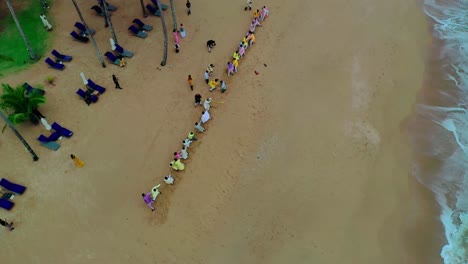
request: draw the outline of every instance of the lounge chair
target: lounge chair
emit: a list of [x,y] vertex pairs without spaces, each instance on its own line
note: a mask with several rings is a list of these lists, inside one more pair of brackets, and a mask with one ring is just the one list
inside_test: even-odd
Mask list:
[[13,208],[14,204],[14,203],[9,200],[1,198],[0,199],[0,207],[5,209],[9,211],[10,210]]
[[95,32],[95,30],[94,30],[90,28],[89,27],[87,31],[85,25],[81,24],[83,23],[77,22],[76,22],[74,26],[78,29],[80,30],[80,35],[85,35],[85,34],[89,35],[93,35]]
[[62,70],[66,67],[65,66],[64,64],[54,62],[53,60],[48,57],[45,61],[50,67],[58,70]]
[[54,49],[51,53],[53,55],[58,59],[56,60],[58,60],[66,62],[70,62],[72,60],[72,56],[66,55],[64,55],[60,53]]
[[56,151],[59,149],[61,145],[58,143],[53,141],[47,142],[39,141],[41,145],[51,150]]
[[149,25],[143,23],[140,19],[137,18],[133,20],[133,23],[137,24],[140,28],[141,30],[150,31],[153,29],[153,26]]
[[66,128],[65,128],[58,124],[59,123],[54,122],[51,126],[55,131],[68,138],[70,138],[73,134],[74,133]]
[[[81,89],[78,89],[75,93],[81,97],[81,99],[85,100],[86,96],[87,98],[87,93]],[[96,95],[92,94],[90,94],[90,96],[91,102],[96,103],[98,101],[98,97]]]
[[[163,4],[160,2],[161,9],[164,11],[167,10],[168,6],[168,5]],[[151,0],[151,1],[156,7],[156,9],[158,9],[157,0]]]
[[146,7],[149,12],[154,15],[158,17],[160,17],[161,14],[159,9],[155,8],[149,4],[147,4]]
[[39,88],[35,88],[28,84],[29,83],[24,83],[23,86],[26,90],[26,95],[28,95],[32,93],[36,93],[40,95],[44,95],[45,93],[45,91],[44,90]]
[[[106,2],[108,12],[109,11],[116,11],[117,9],[117,7],[113,5]],[[101,6],[103,1],[102,0],[98,0],[98,2]]]
[[74,39],[84,43],[86,43],[90,40],[89,39],[88,37],[79,35],[77,32],[73,31],[70,34]]
[[133,25],[128,28],[128,30],[129,30],[136,36],[141,38],[145,38],[147,37],[147,33],[143,31],[138,30],[134,25]]
[[88,79],[88,83],[87,85],[89,89],[97,91],[100,94],[104,93],[106,89],[103,87],[94,83],[91,79]]
[[90,8],[93,9],[96,13],[98,16],[105,16],[104,12],[103,11],[99,6],[95,5]]
[[49,142],[49,141],[48,137],[45,136],[41,134],[37,139],[39,142]]
[[0,181],[0,186],[8,190],[18,194],[23,194],[26,189],[26,187],[15,183],[11,182],[4,178],[3,177]]
[[116,50],[115,48],[115,52],[119,53],[122,56],[130,58],[134,56],[133,52],[126,50],[124,48],[117,44],[115,44]]
[[110,52],[106,52],[104,55],[114,64],[118,66],[120,66],[120,58],[119,60],[116,56],[115,58],[115,55]]
[[55,141],[63,135],[59,132],[56,131],[54,132],[48,137],[45,136],[41,134],[37,139],[38,141],[43,142],[51,142]]

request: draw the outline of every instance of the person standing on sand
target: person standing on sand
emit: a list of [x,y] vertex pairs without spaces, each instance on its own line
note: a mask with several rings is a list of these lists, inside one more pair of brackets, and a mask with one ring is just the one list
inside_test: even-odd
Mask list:
[[173,185],[174,183],[174,179],[170,173],[169,175],[164,177],[164,182],[169,185]]
[[245,53],[245,49],[243,43],[241,44],[240,45],[238,49],[238,53],[241,59],[243,57]]
[[160,185],[159,183],[158,185],[154,186],[151,191],[152,196],[152,200],[155,201],[157,198],[159,194],[163,194],[159,191],[158,187],[159,189]]
[[232,63],[234,68],[234,72],[237,73],[238,71],[238,60],[234,59]]
[[211,76],[213,74],[214,68],[215,67],[214,64],[209,64],[207,67],[206,71],[208,72],[209,76]]
[[262,21],[267,17],[269,16],[269,11],[266,6],[263,6],[263,7],[260,13],[260,20],[262,20]]
[[204,78],[206,83],[208,84],[209,82],[209,72],[206,70],[204,73]]
[[195,136],[194,132],[191,132],[189,133],[187,138],[192,141],[196,141],[197,139]]
[[244,9],[245,11],[250,10],[252,10],[252,0],[246,0],[246,7]]
[[219,80],[217,79],[213,80],[210,80],[209,83],[210,88],[209,91],[211,92],[216,89],[219,84]]
[[172,168],[177,171],[183,171],[185,169],[185,165],[179,160],[181,159],[174,159]]
[[239,54],[236,50],[233,54],[233,59],[238,61],[240,58]]
[[205,131],[206,129],[199,123],[201,122],[196,122],[195,125],[195,129],[196,127],[197,131],[201,133]]
[[154,211],[155,209],[152,204],[155,202],[152,199],[151,194],[152,196],[151,192],[150,192],[145,195],[144,193],[141,194],[145,203],[146,203],[148,207],[149,207]]
[[186,160],[187,158],[188,160],[189,154],[187,151],[185,146],[183,146],[180,152],[182,156],[182,159]]
[[183,142],[183,146],[186,147],[187,150],[190,146],[192,142],[191,140],[187,139],[186,138]]
[[112,78],[115,85],[115,88],[118,89],[122,89],[120,86],[119,81],[118,83],[118,79],[113,73]]
[[207,46],[209,53],[211,53],[211,49],[215,46],[216,46],[216,42],[213,40],[208,40],[207,42]]
[[206,110],[202,113],[201,122],[204,124],[210,120],[211,118],[209,113],[208,110]]
[[195,97],[195,107],[198,105],[202,105],[201,101],[201,97],[202,98],[200,94],[196,94]]
[[190,86],[191,91],[193,91],[193,80],[191,76],[192,75],[188,75],[188,82]]
[[221,93],[224,93],[226,91],[227,87],[225,81],[221,80]]
[[179,53],[180,49],[180,45],[177,43],[174,44],[175,52],[178,53]]
[[176,159],[180,159],[182,155],[181,152],[174,152],[174,158]]
[[47,19],[45,15],[41,13],[40,16],[40,18],[43,24],[44,28],[45,28],[49,31],[51,31],[53,27],[52,26]]
[[190,4],[189,0],[187,0],[186,4],[187,10],[187,15],[191,15],[191,2]]
[[209,98],[205,100],[204,105],[205,110],[210,110],[212,99],[213,98]]
[[0,225],[4,226],[6,228],[10,231],[13,231],[14,230],[13,223],[14,222],[9,223],[5,220],[0,219]]
[[71,158],[74,162],[77,167],[80,168],[84,167],[85,163],[79,159],[79,158],[72,154],[70,156]]
[[255,34],[251,32],[248,33],[250,33],[248,37],[247,38],[249,46],[252,46],[255,42]]
[[174,39],[176,44],[179,44],[179,36],[176,30],[174,29],[173,28],[173,33]]
[[229,78],[231,74],[234,75],[234,67],[232,63],[231,62],[227,62],[227,74]]

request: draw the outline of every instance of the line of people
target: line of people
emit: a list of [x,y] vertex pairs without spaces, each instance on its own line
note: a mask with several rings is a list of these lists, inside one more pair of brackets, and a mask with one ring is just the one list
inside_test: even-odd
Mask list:
[[[264,6],[261,11],[257,10],[253,12],[254,17],[250,26],[249,30],[246,35],[239,44],[238,50],[234,52],[233,61],[228,63],[228,77],[232,74],[237,73],[238,61],[245,55],[245,51],[255,43],[255,37],[254,33],[257,26],[262,26],[260,22],[269,16],[269,10]],[[183,171],[185,168],[185,164],[181,161],[189,159],[189,154],[188,150],[193,142],[198,140],[194,131],[190,131],[186,138],[182,142],[181,150],[173,153],[173,160],[168,164],[172,171]],[[202,133],[206,131],[204,126],[211,118],[209,111],[211,108],[212,98],[206,98],[202,105],[202,97],[198,92],[195,96],[195,107],[203,105],[204,110],[199,121],[195,122],[195,129],[198,133]],[[226,90],[226,84],[224,81],[217,79],[210,80],[210,77],[213,73],[215,65],[209,64],[205,72],[205,81],[210,87],[210,92],[220,87],[223,94]],[[162,184],[158,184],[151,189],[151,192],[146,193],[142,193],[143,200],[152,211],[156,210],[153,205],[160,193],[159,188]],[[171,173],[164,177],[164,182],[169,185],[173,185],[175,181]],[[193,79],[189,74],[188,82],[192,91],[193,91]]]

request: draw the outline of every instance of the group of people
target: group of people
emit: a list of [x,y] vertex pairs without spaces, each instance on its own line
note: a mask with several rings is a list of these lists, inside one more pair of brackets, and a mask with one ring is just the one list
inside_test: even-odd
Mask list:
[[[262,26],[259,21],[263,21],[269,14],[269,10],[264,6],[261,11],[257,10],[253,12],[254,17],[248,32],[239,45],[239,48],[234,53],[232,62],[228,62],[228,77],[235,72],[237,72],[238,62],[245,54],[245,50],[253,45],[255,41],[255,37],[254,33],[257,26]],[[193,142],[198,140],[194,131],[190,131],[182,142],[182,145],[180,150],[173,153],[173,159],[169,164],[171,171],[179,172],[185,170],[185,165],[181,160],[186,160],[190,157],[188,150]],[[199,106],[203,106],[204,110],[199,121],[195,122],[194,126],[197,133],[202,133],[206,131],[206,129],[203,125],[207,123],[211,118],[210,111],[212,102],[212,98],[206,98],[202,104],[202,97],[198,92],[195,96],[195,107]],[[210,92],[219,87],[220,87],[223,94],[226,90],[226,84],[224,81],[217,79],[210,79],[210,77],[213,73],[215,65],[213,64],[209,64],[205,72],[205,81],[210,87]],[[161,192],[159,191],[160,183],[152,188],[150,192],[141,194],[144,201],[153,212],[155,209],[153,205],[156,199]],[[164,177],[164,182],[169,185],[173,185],[175,181],[171,173]],[[191,74],[188,77],[188,82],[191,90],[193,91],[193,80]],[[207,44],[209,52],[216,45],[214,41],[210,41]],[[190,7],[187,6],[189,15]]]

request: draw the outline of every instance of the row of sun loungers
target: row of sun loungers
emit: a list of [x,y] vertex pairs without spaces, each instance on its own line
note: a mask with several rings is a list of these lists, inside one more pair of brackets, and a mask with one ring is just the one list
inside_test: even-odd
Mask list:
[[[27,187],[11,182],[4,178],[3,177],[0,181],[0,188],[13,192],[20,195],[24,193]],[[0,207],[7,210],[11,210],[13,208],[14,204],[13,202],[8,199],[6,199],[2,196],[0,199]]]

